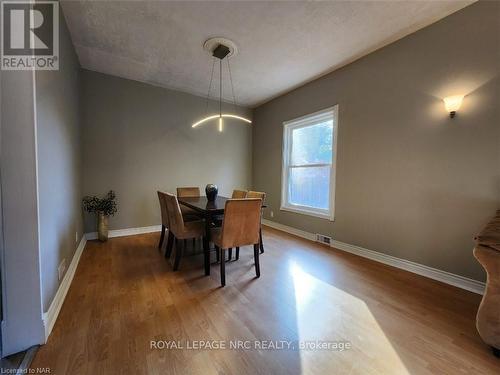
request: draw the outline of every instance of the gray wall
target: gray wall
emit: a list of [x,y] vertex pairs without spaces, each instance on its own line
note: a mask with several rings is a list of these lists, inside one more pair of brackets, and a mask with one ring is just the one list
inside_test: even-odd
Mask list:
[[[274,210],[274,221],[310,232],[330,235],[338,240],[483,281],[484,273],[472,255],[473,236],[500,206],[499,47],[500,3],[479,2],[374,53],[257,108],[254,112],[253,143],[253,184],[255,189],[267,191],[270,208],[265,214],[268,220],[270,211]],[[282,122],[334,105],[339,104],[339,120],[335,222],[288,212],[280,211]],[[456,119],[450,119],[445,111],[442,98],[457,93],[468,94]]]
[[38,159],[38,171],[41,267],[42,289],[44,311],[47,311],[59,287],[58,267],[62,260],[66,259],[66,270],[69,265],[83,233],[83,220],[81,206],[82,188],[80,106],[80,67],[64,19],[60,14],[60,69],[56,71],[36,71],[36,108]]
[[[235,188],[245,188],[251,186],[251,126],[243,122],[227,120],[223,133],[218,133],[215,121],[195,129],[191,128],[191,124],[206,115],[205,99],[195,96],[124,79],[83,70],[83,114],[84,128],[83,141],[84,195],[102,195],[112,188],[117,193],[118,213],[110,219],[110,229],[118,229],[156,225],[161,223],[156,191],[161,190],[173,192],[177,186],[198,186],[203,189],[207,183],[217,183],[221,194],[228,194]],[[85,227],[86,232],[96,231],[95,222],[92,216],[86,214]],[[251,112],[242,108],[237,108],[238,113],[251,117]],[[209,108],[216,109],[216,102],[210,102]],[[229,110],[234,111],[231,105],[224,105]]]
[[36,167],[36,138],[34,112],[34,83],[32,71],[1,71],[1,143],[0,174],[1,178],[3,239],[2,268],[2,300],[3,310],[2,333],[2,355],[8,355],[25,349],[30,346],[44,343],[44,328],[42,318],[42,310],[40,276],[40,261],[38,229]]

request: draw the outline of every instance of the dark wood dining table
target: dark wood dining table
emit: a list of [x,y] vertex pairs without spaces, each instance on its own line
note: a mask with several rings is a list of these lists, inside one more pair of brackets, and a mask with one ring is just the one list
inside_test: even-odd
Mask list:
[[[206,196],[200,196],[198,197],[178,197],[178,202],[183,205],[195,211],[205,219],[205,236],[203,240],[205,276],[210,274],[210,232],[213,227],[214,218],[223,215],[226,202],[230,198],[222,196],[217,196],[214,201],[209,201]],[[263,251],[262,236],[260,232],[260,249],[262,253]],[[266,207],[264,204],[262,208]]]

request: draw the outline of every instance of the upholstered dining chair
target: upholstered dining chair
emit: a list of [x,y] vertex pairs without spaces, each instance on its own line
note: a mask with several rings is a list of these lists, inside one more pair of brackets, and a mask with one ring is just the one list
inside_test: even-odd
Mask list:
[[167,204],[166,193],[159,191],[157,191],[160,206],[162,226],[161,231],[160,240],[158,245],[158,249],[161,250],[163,243],[166,229],[167,231],[168,229],[167,249],[171,246],[173,239],[173,235],[169,229],[170,225],[169,226],[168,211]]
[[[232,199],[241,199],[246,198],[247,194],[247,192],[246,190],[242,190],[235,189],[232,193]],[[228,250],[228,260],[232,260],[232,248],[231,248],[229,249]],[[218,221],[218,225],[219,227],[222,223],[222,219],[223,215],[222,214]],[[219,261],[218,257],[219,255],[219,253],[217,253],[217,261]]]
[[234,189],[232,193],[232,198],[235,199],[239,199],[246,198],[247,194],[247,191],[245,190],[240,190]]
[[[179,187],[176,189],[177,197],[200,197],[200,191],[199,187]],[[185,221],[200,220],[199,214],[194,210],[188,207],[181,206],[181,211]]]
[[[261,199],[261,204],[264,205],[266,194],[265,192],[249,191],[248,191],[246,195],[246,198],[257,198]],[[259,228],[259,243],[260,253],[264,253],[264,247],[262,239],[262,234],[261,225]],[[237,247],[236,250],[236,254],[235,259],[238,260],[239,258],[239,247]],[[232,253],[231,255],[231,250],[229,253],[229,257],[231,260]]]
[[177,190],[177,196],[180,197],[199,197],[200,195],[200,191],[199,187],[179,187],[175,190]]
[[[167,204],[169,230],[172,234],[175,241],[175,248],[176,248],[174,264],[174,271],[178,270],[181,257],[185,242],[179,240],[184,240],[192,238],[194,239],[204,237],[205,231],[205,225],[202,220],[192,221],[184,221],[178,201],[176,196],[171,194],[165,193],[165,197]],[[165,257],[169,258],[171,254],[173,242],[172,245],[166,249]]]
[[221,228],[213,228],[211,234],[211,239],[220,255],[220,265],[221,285],[225,287],[225,250],[234,247],[239,247],[247,245],[253,245],[254,249],[254,257],[256,276],[260,278],[259,251],[259,234],[262,199],[256,198],[254,199],[230,199],[226,201],[223,222]]
[[[247,192],[246,190],[242,190],[234,189],[232,193],[232,199],[239,199],[246,198]],[[219,215],[213,218],[214,222],[215,227],[219,227],[222,225],[223,215]],[[228,249],[228,259],[231,260],[232,258],[232,249]],[[220,253],[217,253],[217,261],[219,261],[218,257]]]

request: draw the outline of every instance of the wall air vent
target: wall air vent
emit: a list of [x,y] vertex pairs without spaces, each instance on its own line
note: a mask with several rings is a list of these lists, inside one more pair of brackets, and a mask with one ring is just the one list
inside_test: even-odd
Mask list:
[[330,246],[332,242],[332,238],[331,237],[320,234],[316,234],[316,242],[318,242]]

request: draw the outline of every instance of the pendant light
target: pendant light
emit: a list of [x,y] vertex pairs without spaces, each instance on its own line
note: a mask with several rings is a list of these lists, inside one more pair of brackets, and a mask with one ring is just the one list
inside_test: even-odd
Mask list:
[[219,76],[220,80],[219,85],[219,109],[218,114],[211,114],[191,125],[195,128],[212,120],[217,119],[218,129],[222,133],[224,124],[223,119],[226,118],[230,118],[240,120],[247,123],[252,123],[252,121],[244,117],[228,113],[222,113],[222,94],[223,72],[223,60],[225,59],[227,63],[234,105],[236,108],[236,100],[235,98],[230,65],[229,58],[230,57],[237,53],[237,49],[234,43],[228,39],[220,38],[211,38],[205,42],[204,47],[207,50],[212,53],[213,59],[209,87],[207,95],[206,108],[208,111],[208,104],[213,80],[214,68],[218,58],[219,62]]

